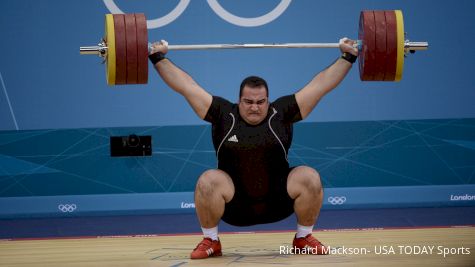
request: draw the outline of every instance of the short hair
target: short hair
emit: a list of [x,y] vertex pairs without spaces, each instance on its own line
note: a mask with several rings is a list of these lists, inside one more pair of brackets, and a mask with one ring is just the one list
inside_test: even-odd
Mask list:
[[257,76],[249,76],[243,80],[240,86],[239,98],[241,98],[243,89],[246,86],[248,86],[252,88],[263,86],[265,87],[266,91],[266,96],[268,97],[269,95],[267,82],[262,78]]

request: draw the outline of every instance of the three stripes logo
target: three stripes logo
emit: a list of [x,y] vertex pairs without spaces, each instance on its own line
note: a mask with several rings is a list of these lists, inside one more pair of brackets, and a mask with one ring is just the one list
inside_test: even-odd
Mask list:
[[208,256],[213,254],[214,252],[213,248],[210,248],[206,250],[206,251],[208,255]]
[[238,140],[236,135],[231,136],[230,139],[229,137],[227,141],[232,142],[234,142],[238,143]]

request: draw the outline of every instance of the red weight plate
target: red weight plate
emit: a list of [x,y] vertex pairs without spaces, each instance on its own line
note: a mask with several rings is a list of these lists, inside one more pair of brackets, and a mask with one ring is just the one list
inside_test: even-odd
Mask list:
[[374,52],[375,54],[375,71],[374,76],[372,80],[375,81],[383,81],[385,73],[386,65],[387,43],[386,36],[387,36],[386,31],[386,20],[384,11],[374,11],[375,24],[376,30],[376,48]]
[[148,80],[148,45],[147,28],[147,24],[145,16],[143,13],[136,13],[135,17],[137,29],[137,52],[138,74],[138,84],[146,84]]
[[386,23],[387,28],[386,35],[387,44],[386,68],[384,79],[384,81],[394,81],[395,79],[397,63],[397,24],[395,12],[392,10],[388,10],[390,11],[385,11]]
[[375,73],[375,54],[376,56],[375,49],[376,43],[375,22],[374,15],[373,11],[363,11],[360,13],[359,30],[358,37],[362,42],[362,48],[360,52],[361,54],[359,57],[359,63],[360,79],[364,81],[372,81]]
[[116,80],[115,84],[126,84],[127,64],[126,41],[126,37],[125,20],[123,14],[113,14],[114,24],[115,41],[116,49]]
[[127,67],[126,84],[137,84],[137,69],[138,71],[137,64],[137,31],[135,18],[134,14],[125,14],[125,21],[127,52]]

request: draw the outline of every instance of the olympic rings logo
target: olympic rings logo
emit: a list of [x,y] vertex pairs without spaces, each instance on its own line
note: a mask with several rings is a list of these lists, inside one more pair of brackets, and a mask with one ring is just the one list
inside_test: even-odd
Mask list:
[[[217,15],[224,20],[235,25],[245,27],[257,27],[269,23],[279,17],[287,8],[290,4],[292,0],[281,0],[279,4],[274,9],[262,16],[251,18],[240,17],[229,12],[219,4],[218,0],[207,0],[208,4]],[[182,14],[189,4],[191,0],[180,0],[176,7],[166,15],[155,19],[147,20],[147,28],[152,29],[162,27],[174,21]],[[113,0],[102,0],[111,13],[118,14],[122,14],[124,13]]]
[[58,208],[61,212],[65,213],[70,212],[74,212],[77,208],[76,204],[60,204],[59,206],[58,204]]
[[344,196],[337,196],[333,197],[332,196],[328,197],[328,202],[333,205],[341,205],[346,202],[346,197]]

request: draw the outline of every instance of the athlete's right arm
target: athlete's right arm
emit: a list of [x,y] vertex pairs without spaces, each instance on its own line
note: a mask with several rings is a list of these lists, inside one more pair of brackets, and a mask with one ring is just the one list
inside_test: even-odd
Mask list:
[[[201,119],[204,119],[212,102],[212,96],[197,83],[189,74],[182,70],[169,60],[165,58],[156,63],[154,67],[165,82],[170,88],[184,96],[195,112]],[[168,52],[168,43],[162,40],[161,42],[152,44],[152,49],[151,54],[158,52],[165,54]]]

